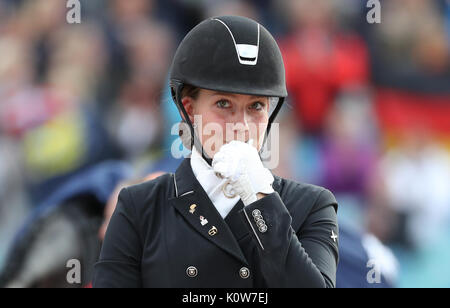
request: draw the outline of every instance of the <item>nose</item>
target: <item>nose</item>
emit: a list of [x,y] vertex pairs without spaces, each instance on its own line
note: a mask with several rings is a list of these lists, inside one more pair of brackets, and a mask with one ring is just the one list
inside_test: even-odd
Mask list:
[[246,142],[249,140],[249,116],[245,111],[241,110],[235,114],[233,126],[232,130],[233,132],[233,140],[237,140],[241,141]]

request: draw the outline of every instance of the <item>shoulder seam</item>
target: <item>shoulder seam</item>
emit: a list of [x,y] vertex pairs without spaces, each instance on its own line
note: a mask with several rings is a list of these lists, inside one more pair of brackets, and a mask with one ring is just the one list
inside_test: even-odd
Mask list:
[[337,213],[337,207],[335,207],[335,204],[337,204],[337,202],[335,203],[328,203],[324,205],[324,206],[317,209],[314,208],[316,207],[318,200],[319,200],[321,195],[326,191],[328,191],[332,194],[329,190],[323,187],[321,187],[322,189],[319,194],[318,194],[316,199],[312,207],[311,213],[313,213],[320,210],[325,207],[329,206],[333,206],[333,207]]

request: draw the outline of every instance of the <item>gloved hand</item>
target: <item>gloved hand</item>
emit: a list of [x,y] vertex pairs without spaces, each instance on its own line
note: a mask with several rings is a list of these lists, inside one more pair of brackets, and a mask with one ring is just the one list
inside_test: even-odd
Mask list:
[[212,166],[216,174],[220,177],[228,179],[234,190],[241,198],[244,204],[247,205],[257,200],[256,193],[269,194],[273,192],[272,184],[274,179],[270,171],[263,165],[256,148],[252,146],[252,139],[247,143],[239,141],[233,141],[224,145],[220,148],[219,152],[215,154],[212,162]]

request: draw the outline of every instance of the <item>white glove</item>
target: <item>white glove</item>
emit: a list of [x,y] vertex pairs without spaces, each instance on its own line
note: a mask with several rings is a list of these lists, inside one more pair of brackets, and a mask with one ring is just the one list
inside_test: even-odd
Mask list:
[[271,173],[262,163],[257,150],[252,145],[252,139],[248,144],[240,141],[233,141],[222,146],[218,153],[215,154],[212,162],[212,166],[216,174],[220,177],[228,179],[234,190],[241,198],[244,204],[247,205],[257,200],[256,193],[269,194],[273,192],[272,184],[274,179]]

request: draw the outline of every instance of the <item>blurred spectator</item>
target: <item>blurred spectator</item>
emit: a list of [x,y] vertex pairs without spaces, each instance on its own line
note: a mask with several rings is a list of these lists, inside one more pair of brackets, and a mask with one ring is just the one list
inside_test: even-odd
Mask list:
[[103,75],[104,68],[107,60],[107,54],[105,48],[103,34],[92,24],[84,23],[75,27],[64,27],[57,31],[53,31],[51,36],[47,42],[49,52],[48,67],[46,77],[46,83],[61,95],[68,99],[72,98],[72,104],[95,104],[95,99],[96,91],[99,85],[100,79]]
[[368,56],[365,44],[358,36],[337,31],[337,22],[336,17],[339,6],[335,2],[326,0],[287,0],[285,8],[290,27],[290,33],[282,42],[282,48],[284,57],[288,90],[299,121],[299,126],[305,133],[312,134],[321,133],[325,120],[334,100],[335,95],[343,88],[355,85],[366,84],[368,80]]
[[350,194],[356,196],[362,201],[367,197],[368,184],[375,168],[377,156],[377,142],[376,127],[370,94],[366,89],[349,89],[341,93],[336,101],[334,106],[330,113],[326,123],[321,157],[323,166],[323,172],[320,184],[338,194]]
[[339,232],[340,238],[340,257],[337,275],[337,288],[377,288],[396,287],[398,284],[398,276],[399,266],[398,261],[389,248],[384,245],[375,237],[371,233],[359,232],[350,228],[345,224],[340,223],[340,228]]
[[[1,38],[0,48],[5,55],[0,62],[0,94],[2,98],[0,108],[1,129],[7,134],[15,137],[17,142],[21,144],[27,184],[33,200],[37,202],[50,190],[55,188],[57,181],[50,185],[48,181],[57,176],[61,176],[74,171],[81,167],[115,155],[108,143],[108,139],[102,132],[102,123],[95,119],[95,92],[104,67],[104,53],[102,35],[93,25],[85,24],[74,27],[65,26],[65,8],[53,1],[26,1],[18,12],[16,17],[9,20],[10,26],[6,28],[7,35]],[[55,11],[47,5],[56,5]]]
[[444,17],[445,7],[449,3],[439,6],[439,1],[417,0],[393,0],[382,4],[382,23],[371,31],[370,40],[372,59],[373,76],[376,83],[385,86],[393,86],[418,91],[433,93],[450,93],[450,36],[446,33]]
[[162,122],[159,103],[163,92],[163,88],[170,60],[173,41],[172,33],[163,24],[144,22],[130,28],[124,33],[123,42],[128,59],[129,69],[129,78],[120,88],[117,105],[110,111],[112,115],[109,126],[112,133],[129,159],[133,159],[147,152],[151,147],[160,142]]
[[24,180],[22,174],[22,167],[21,163],[20,150],[17,143],[7,137],[3,137],[0,135],[0,219],[0,271],[1,271],[7,250],[15,234],[17,227],[22,224],[29,210],[29,202],[24,192]]
[[[387,152],[380,165],[382,179],[385,184],[387,201],[393,212],[404,220],[403,229],[396,229],[397,233],[391,239],[396,240],[413,248],[420,248],[438,238],[450,217],[450,192],[448,188],[450,181],[450,162],[449,155],[440,146],[430,139],[426,132],[416,129],[404,135],[400,146]],[[397,224],[394,228],[402,225]]]
[[133,24],[147,18],[154,9],[155,5],[155,1],[151,0],[137,0],[133,1],[119,0],[113,0],[110,4],[111,14],[112,12],[113,19],[116,23],[120,24],[120,27],[125,27],[130,24]]
[[258,16],[258,12],[257,7],[248,1],[237,0],[225,1],[209,0],[204,2],[206,2],[205,17],[213,16],[234,15],[238,15],[247,17],[255,20],[260,21],[260,17]]

